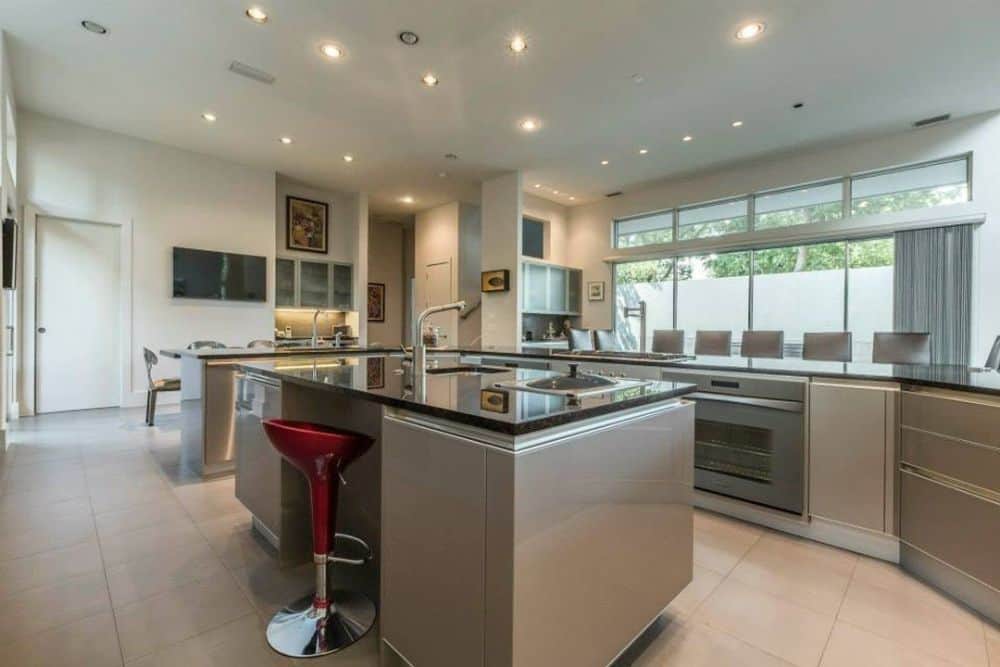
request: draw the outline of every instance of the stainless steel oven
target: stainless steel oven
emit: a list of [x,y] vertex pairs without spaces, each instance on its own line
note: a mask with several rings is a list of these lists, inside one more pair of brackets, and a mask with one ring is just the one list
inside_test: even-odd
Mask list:
[[735,375],[697,373],[671,370],[664,373],[665,378],[698,384],[698,391],[687,397],[696,400],[695,449],[695,487],[800,515],[804,505],[804,411],[805,383],[794,379],[776,379]]

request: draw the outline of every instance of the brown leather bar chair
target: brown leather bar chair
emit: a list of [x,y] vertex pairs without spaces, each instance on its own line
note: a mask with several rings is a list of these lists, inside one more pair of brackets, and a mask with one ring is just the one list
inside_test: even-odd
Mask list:
[[147,426],[153,426],[155,421],[155,416],[157,397],[158,393],[164,392],[179,391],[181,388],[181,382],[180,378],[163,378],[154,380],[152,374],[152,367],[159,363],[157,355],[147,348],[143,348],[144,359],[147,372],[148,384],[145,421]]
[[247,348],[251,349],[260,348],[275,348],[275,342],[271,340],[263,339],[256,339],[251,341],[247,344]]
[[202,340],[191,342],[187,347],[188,350],[213,349],[223,349],[227,347],[224,343],[218,341]]
[[779,359],[784,357],[784,331],[766,331],[756,330],[743,332],[741,347],[741,356],[747,358],[775,358]]
[[696,332],[695,341],[695,355],[723,356],[731,356],[732,331],[702,331],[700,330]]
[[655,353],[676,354],[684,354],[684,330],[654,330],[651,347],[651,351]]
[[596,349],[602,351],[617,351],[622,350],[612,329],[600,329],[595,331]]
[[996,371],[1000,371],[1000,336],[997,336],[985,363],[985,367]]
[[878,363],[905,364],[931,364],[931,353],[930,349],[931,337],[929,333],[911,332],[875,332],[874,336],[873,353],[873,362]]
[[803,335],[802,359],[807,360],[843,362],[851,362],[853,357],[852,332],[808,332]]
[[570,328],[568,334],[569,349],[576,351],[594,351],[593,332],[589,329],[580,329]]

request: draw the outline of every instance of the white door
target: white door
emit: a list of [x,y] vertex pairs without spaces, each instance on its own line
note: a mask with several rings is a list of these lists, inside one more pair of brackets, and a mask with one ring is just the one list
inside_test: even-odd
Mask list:
[[[452,286],[452,279],[451,260],[427,264],[425,270],[425,303],[421,305],[420,310],[433,306],[446,304],[454,301]],[[434,314],[427,319],[424,326],[438,326],[446,337],[441,341],[441,345],[457,345],[457,316],[455,311],[446,311],[446,312]]]
[[42,217],[38,217],[36,229],[37,264],[36,324],[36,411],[40,413],[118,406],[121,400],[120,307],[120,228],[116,226]]

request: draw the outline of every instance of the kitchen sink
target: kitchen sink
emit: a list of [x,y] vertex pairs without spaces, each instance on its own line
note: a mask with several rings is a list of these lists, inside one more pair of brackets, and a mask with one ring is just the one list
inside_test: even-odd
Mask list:
[[525,388],[555,391],[582,391],[617,385],[615,380],[605,377],[594,375],[571,375],[569,376],[559,376],[543,378],[525,383]]
[[509,372],[512,369],[483,366],[469,365],[452,366],[435,368],[427,368],[425,372],[429,375],[477,375]]

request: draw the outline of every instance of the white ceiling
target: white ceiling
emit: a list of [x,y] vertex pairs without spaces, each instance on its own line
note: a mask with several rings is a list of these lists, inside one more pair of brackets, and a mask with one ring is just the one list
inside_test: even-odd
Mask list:
[[[275,170],[317,186],[369,191],[373,210],[389,214],[423,208],[456,198],[476,199],[481,179],[504,170],[523,169],[526,189],[566,204],[580,203],[649,181],[807,144],[908,127],[913,120],[942,113],[958,116],[1000,107],[1000,3],[995,0],[756,0],[530,0],[260,0],[271,20],[260,26],[243,17],[252,0],[72,0],[4,0],[0,25],[8,33],[19,105],[79,122]],[[233,75],[226,68],[234,58],[271,73],[278,80],[270,87]],[[767,22],[767,32],[755,43],[738,43],[732,35],[747,19]],[[323,40],[337,41],[348,53],[339,63],[323,60],[316,49]],[[505,47],[510,35],[525,33],[529,49],[517,57]],[[530,136],[516,127],[525,115],[540,118],[543,128]],[[415,30],[422,39],[417,47],[405,47],[395,37],[401,29]],[[97,20],[110,30],[103,38],[82,30],[81,19]],[[422,86],[420,76],[430,69],[441,79],[436,88]],[[211,109],[219,118],[213,125],[201,121],[200,112]],[[281,134],[296,138],[291,147],[278,144]],[[397,202],[403,194],[416,197],[413,206]]]

